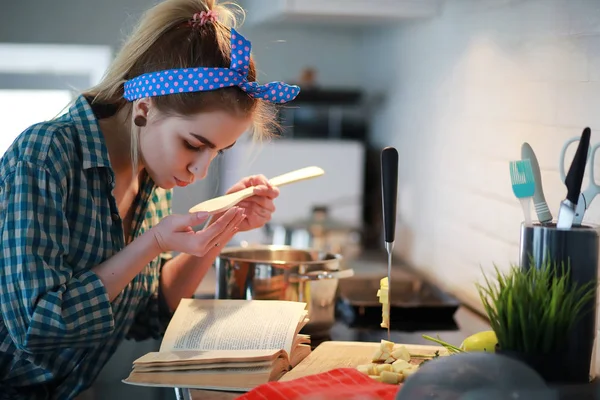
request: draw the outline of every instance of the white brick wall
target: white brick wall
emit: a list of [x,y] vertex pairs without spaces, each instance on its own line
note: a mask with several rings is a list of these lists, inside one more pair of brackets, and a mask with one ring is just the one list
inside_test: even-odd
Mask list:
[[[366,81],[371,88],[386,91],[388,99],[374,117],[374,138],[379,145],[395,145],[400,154],[397,252],[469,304],[480,309],[480,302],[474,285],[481,277],[481,268],[489,270],[494,262],[505,268],[518,258],[519,229],[522,216],[521,206],[512,193],[508,169],[508,160],[520,158],[520,146],[524,140],[531,144],[540,162],[545,193],[554,216],[566,191],[558,175],[558,159],[561,146],[566,139],[579,134],[585,126],[591,126],[593,143],[600,140],[600,0],[446,0],[442,14],[435,19],[410,23],[398,29],[385,29],[369,34],[363,43]],[[600,223],[600,200],[587,213],[586,222]]]
[[[560,149],[566,139],[580,134],[585,125],[592,128],[592,144],[600,140],[600,0],[446,0],[442,14],[435,19],[413,23],[395,30],[385,29],[368,35],[364,41],[365,81],[370,89],[386,91],[388,98],[384,106],[375,114],[373,135],[378,145],[394,145],[400,153],[397,253],[466,303],[480,310],[481,304],[474,283],[481,280],[481,269],[489,271],[495,263],[505,268],[518,259],[519,231],[522,215],[520,204],[512,193],[508,168],[508,160],[519,159],[522,141],[530,142],[539,160],[546,198],[555,218],[566,190],[558,171]],[[586,223],[600,223],[600,201],[596,201],[586,214]],[[600,370],[600,356],[596,354],[595,369]]]

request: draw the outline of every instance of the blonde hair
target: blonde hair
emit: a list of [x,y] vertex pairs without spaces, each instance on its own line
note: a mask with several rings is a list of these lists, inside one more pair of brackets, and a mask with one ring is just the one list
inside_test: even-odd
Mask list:
[[[130,113],[132,105],[123,98],[123,84],[128,80],[145,73],[162,70],[192,67],[220,67],[229,68],[231,59],[230,27],[237,27],[236,13],[227,7],[234,6],[243,14],[243,9],[232,3],[217,4],[216,0],[165,0],[146,12],[111,64],[101,82],[83,93],[88,97],[92,97],[92,102],[115,104],[120,108],[127,107]],[[254,139],[260,140],[271,137],[273,128],[277,127],[273,105],[251,97],[235,86],[206,92],[178,93],[163,96],[153,97],[152,101],[157,110],[163,114],[188,116],[201,112],[216,110],[224,110],[240,116],[253,116],[253,124],[251,130]],[[199,27],[190,26],[189,22],[195,13],[214,10],[218,16],[218,21],[209,22]],[[139,130],[132,122],[131,137],[131,152],[132,162],[135,170],[138,164],[138,138]],[[248,81],[256,81],[256,70],[252,56],[249,63]]]

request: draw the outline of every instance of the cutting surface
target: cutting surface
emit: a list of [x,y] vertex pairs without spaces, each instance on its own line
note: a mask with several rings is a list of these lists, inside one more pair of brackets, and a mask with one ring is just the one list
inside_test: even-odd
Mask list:
[[[282,377],[279,381],[286,381],[310,375],[329,371],[333,369],[348,367],[353,368],[361,364],[367,364],[371,362],[371,358],[374,353],[380,346],[380,342],[357,342],[335,341],[329,341],[321,344],[307,357],[299,364],[289,372]],[[406,347],[411,354],[432,355],[439,350],[441,354],[447,354],[446,350],[442,347],[438,346],[434,346],[410,344],[401,344]]]

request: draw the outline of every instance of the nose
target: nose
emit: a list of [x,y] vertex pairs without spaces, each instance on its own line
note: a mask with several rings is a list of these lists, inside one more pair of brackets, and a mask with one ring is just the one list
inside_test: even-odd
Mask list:
[[193,181],[200,180],[204,179],[207,175],[210,164],[212,160],[212,157],[207,157],[204,155],[199,155],[188,167],[189,172],[193,175]]

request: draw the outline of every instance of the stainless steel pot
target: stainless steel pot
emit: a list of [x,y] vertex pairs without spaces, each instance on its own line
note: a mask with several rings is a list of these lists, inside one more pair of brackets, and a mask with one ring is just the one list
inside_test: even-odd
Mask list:
[[288,246],[265,245],[245,247],[225,248],[215,261],[216,273],[216,299],[245,299],[284,300],[306,302],[310,320],[302,332],[313,335],[326,334],[334,323],[335,299],[339,279],[354,276],[353,269],[340,269],[341,255],[310,249],[299,249]]

